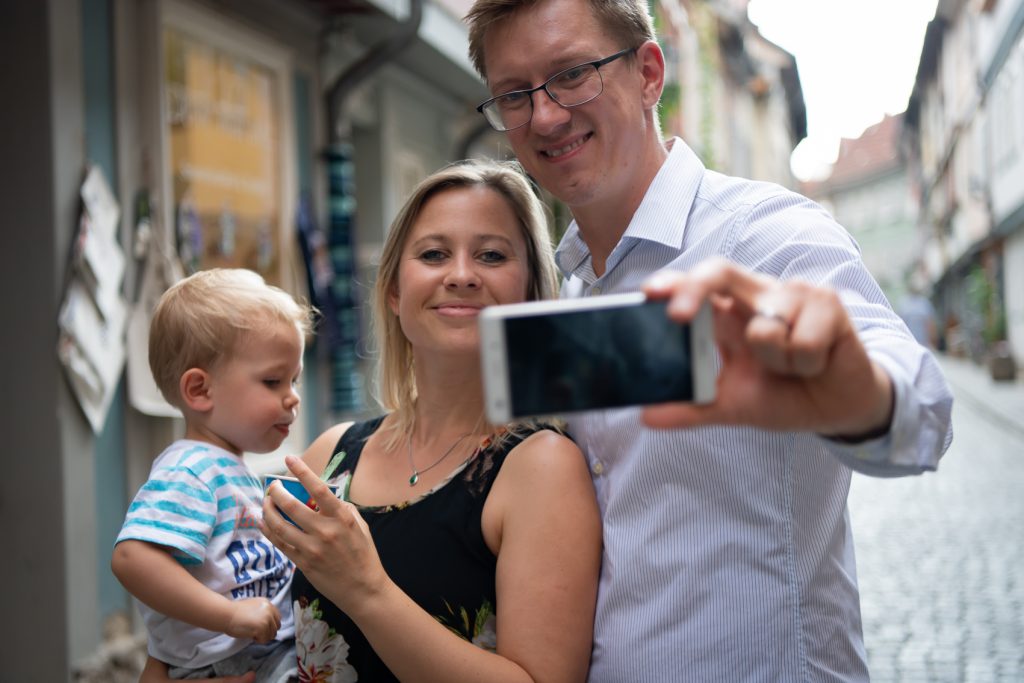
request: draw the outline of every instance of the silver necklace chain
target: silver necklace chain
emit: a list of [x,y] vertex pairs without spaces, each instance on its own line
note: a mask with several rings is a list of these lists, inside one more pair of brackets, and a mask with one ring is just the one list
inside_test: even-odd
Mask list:
[[430,470],[441,463],[466,437],[470,436],[471,432],[462,435],[435,461],[424,469],[416,469],[413,459],[412,442],[412,435],[410,434],[408,438],[407,456],[410,469],[412,473],[408,481],[411,488],[418,483],[420,475]]

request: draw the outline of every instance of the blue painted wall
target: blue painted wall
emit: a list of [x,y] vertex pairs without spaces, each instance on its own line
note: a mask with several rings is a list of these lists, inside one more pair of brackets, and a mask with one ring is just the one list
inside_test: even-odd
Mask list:
[[[85,108],[86,157],[90,163],[99,166],[116,195],[117,179],[112,7],[110,0],[82,0],[82,56]],[[98,600],[101,620],[116,610],[126,609],[128,602],[127,594],[110,571],[109,564],[113,543],[120,528],[127,505],[126,498],[125,426],[124,421],[125,391],[123,379],[119,384],[103,429],[94,443],[96,506]],[[125,199],[118,197],[123,211],[127,209]]]

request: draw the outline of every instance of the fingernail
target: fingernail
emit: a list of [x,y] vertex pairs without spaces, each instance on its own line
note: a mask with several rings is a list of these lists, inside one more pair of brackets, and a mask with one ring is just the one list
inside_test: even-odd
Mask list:
[[669,271],[659,271],[654,274],[645,281],[644,284],[644,289],[665,289],[670,287],[673,283],[675,279],[675,274]]
[[669,308],[670,313],[675,314],[690,314],[696,307],[696,302],[693,296],[687,293],[683,293],[677,292],[670,301]]

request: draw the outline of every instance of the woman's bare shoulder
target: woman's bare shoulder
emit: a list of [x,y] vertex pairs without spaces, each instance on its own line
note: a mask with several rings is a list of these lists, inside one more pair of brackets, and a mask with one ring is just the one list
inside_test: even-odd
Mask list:
[[307,449],[301,458],[314,472],[321,473],[326,466],[338,442],[347,431],[355,423],[349,422],[337,424],[321,433]]

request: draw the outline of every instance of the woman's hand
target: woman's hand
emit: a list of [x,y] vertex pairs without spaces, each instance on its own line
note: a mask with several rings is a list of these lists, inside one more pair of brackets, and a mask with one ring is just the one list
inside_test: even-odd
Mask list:
[[[298,457],[286,456],[285,463],[310,494],[319,509],[315,512],[286,491],[277,483],[271,485],[264,500],[261,530],[273,544],[290,558],[319,592],[356,621],[362,607],[371,602],[392,584],[382,566],[367,525],[355,507],[338,499],[324,483]],[[281,514],[282,510],[295,524],[290,524]]]

